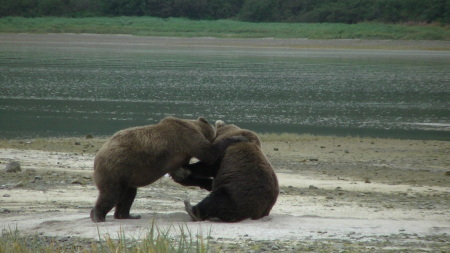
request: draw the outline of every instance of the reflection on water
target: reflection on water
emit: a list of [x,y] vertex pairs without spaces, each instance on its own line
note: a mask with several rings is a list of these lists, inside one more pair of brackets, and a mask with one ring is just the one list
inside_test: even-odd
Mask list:
[[184,118],[203,116],[212,121],[219,119],[261,132],[285,132],[411,138],[426,138],[450,140],[450,52],[415,51],[351,50],[323,50],[276,48],[252,48],[226,47],[218,48],[151,45],[136,47],[123,45],[120,49],[100,46],[80,47],[75,44],[63,46],[22,44],[3,44],[0,49],[0,138],[11,137],[63,136],[92,134],[97,135],[109,135],[122,128],[138,125],[153,124],[168,115]]

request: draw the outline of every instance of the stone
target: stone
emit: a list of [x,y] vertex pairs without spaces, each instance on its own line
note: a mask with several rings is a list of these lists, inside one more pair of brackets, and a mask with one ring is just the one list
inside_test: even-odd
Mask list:
[[85,184],[82,180],[78,179],[75,179],[71,181],[71,184],[74,184],[85,185]]
[[320,189],[319,188],[313,185],[311,185],[310,184],[309,189],[314,190]]
[[6,165],[6,169],[5,167],[6,172],[19,172],[21,171],[21,167],[19,162],[13,161]]
[[20,182],[15,185],[14,186],[14,187],[19,188],[23,187],[26,185],[22,182]]

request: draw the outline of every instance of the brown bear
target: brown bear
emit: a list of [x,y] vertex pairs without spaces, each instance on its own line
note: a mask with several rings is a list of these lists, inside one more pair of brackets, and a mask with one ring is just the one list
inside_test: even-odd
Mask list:
[[90,214],[91,219],[95,222],[101,222],[105,221],[106,214],[115,206],[114,218],[119,219],[137,219],[141,216],[130,216],[130,209],[137,192],[137,188],[151,184],[166,174],[183,166],[193,157],[209,165],[213,164],[225,150],[227,146],[227,141],[234,142],[231,138],[223,142],[213,142],[216,132],[214,127],[201,117],[196,120],[186,120],[169,117],[162,120],[157,124],[130,128],[122,130],[113,135],[101,148],[96,155],[94,163],[94,181],[99,191],[99,195],[96,203]]
[[[227,125],[222,121],[216,121],[216,128],[217,134],[214,143],[220,143],[228,138],[242,136],[249,141],[236,142],[229,145],[222,157],[212,166],[202,161],[193,164],[185,165],[181,170],[188,170],[186,171],[177,171],[177,175],[184,174],[185,178],[173,178],[178,182],[184,185],[197,185],[203,188],[213,190],[210,194],[198,204],[192,207],[189,201],[185,201],[185,206],[186,210],[193,220],[217,219],[229,222],[236,222],[249,218],[254,219],[258,219],[268,215],[276,201],[279,193],[278,181],[272,166],[263,153],[261,149],[261,142],[254,132],[240,128],[234,125]],[[214,177],[213,181],[207,177]]]

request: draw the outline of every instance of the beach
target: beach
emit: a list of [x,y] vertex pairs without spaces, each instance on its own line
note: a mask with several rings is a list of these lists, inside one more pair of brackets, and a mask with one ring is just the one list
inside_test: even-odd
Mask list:
[[[280,185],[280,195],[270,215],[260,220],[247,220],[236,223],[226,223],[210,221],[192,222],[184,209],[183,200],[188,199],[194,204],[207,196],[208,192],[194,187],[184,187],[175,183],[170,177],[165,177],[148,186],[140,188],[131,212],[142,216],[141,220],[114,220],[111,211],[105,223],[96,224],[90,220],[89,213],[95,202],[98,193],[92,180],[93,162],[96,153],[106,138],[83,138],[4,139],[0,141],[0,226],[3,230],[16,228],[24,235],[36,234],[63,241],[83,243],[101,240],[107,237],[116,238],[123,232],[129,238],[142,238],[153,222],[162,230],[171,230],[175,237],[179,228],[186,227],[192,233],[208,238],[212,250],[231,252],[259,252],[268,251],[287,252],[306,251],[325,252],[360,251],[383,252],[393,250],[413,252],[444,252],[450,250],[450,216],[450,143],[446,141],[342,137],[306,135],[267,135],[261,134],[263,150],[275,169]],[[5,168],[12,160],[21,163],[21,172],[6,172]]]

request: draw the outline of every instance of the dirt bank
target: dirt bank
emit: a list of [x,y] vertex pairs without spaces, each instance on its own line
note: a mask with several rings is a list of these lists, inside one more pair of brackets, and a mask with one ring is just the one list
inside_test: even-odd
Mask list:
[[[293,252],[298,251],[341,252],[346,250],[367,251],[405,250],[419,252],[450,251],[450,222],[449,218],[450,198],[450,142],[309,136],[267,137],[262,135],[264,151],[275,168],[281,185],[281,194],[270,216],[261,220],[236,223],[192,222],[184,211],[182,200],[188,197],[194,204],[207,195],[207,191],[179,186],[169,178],[164,178],[148,187],[140,188],[131,212],[141,214],[143,219],[118,221],[108,215],[106,224],[95,224],[90,221],[88,213],[96,199],[97,192],[91,178],[94,155],[105,139],[64,138],[60,139],[0,140],[0,228],[16,228],[25,233],[39,233],[43,236],[97,239],[106,235],[116,238],[121,230],[134,239],[143,236],[154,219],[162,229],[172,229],[175,235],[180,224],[187,227],[192,232],[208,236],[212,245],[217,249],[260,252],[265,251]],[[5,172],[4,168],[10,161],[19,161],[22,172]]]

